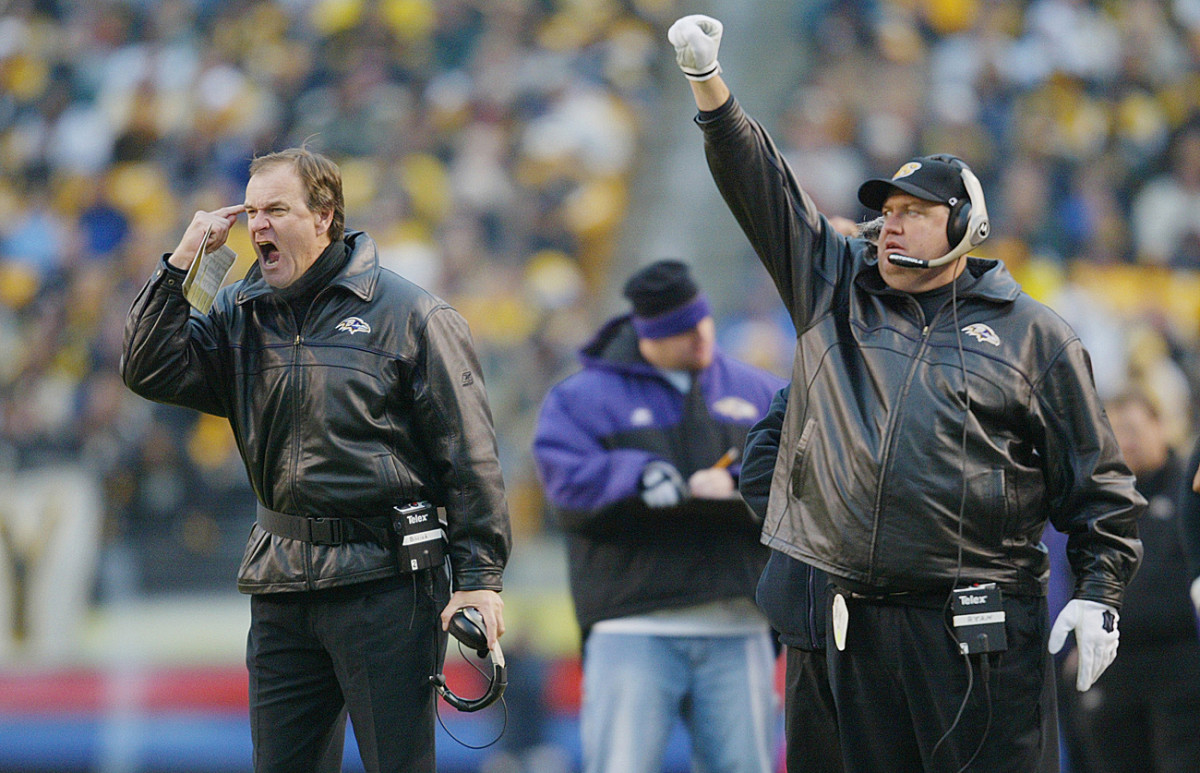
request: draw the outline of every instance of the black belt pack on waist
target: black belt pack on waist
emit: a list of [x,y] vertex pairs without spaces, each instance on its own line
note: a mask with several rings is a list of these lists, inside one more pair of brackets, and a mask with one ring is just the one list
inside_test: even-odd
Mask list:
[[442,565],[444,558],[447,538],[443,526],[445,522],[445,508],[436,508],[426,500],[394,507],[391,517],[393,531],[397,539],[399,565],[401,572],[413,572]]
[[399,569],[404,573],[413,572],[439,565],[443,562],[446,537],[442,524],[445,520],[445,510],[434,506],[428,502],[422,501],[395,507],[390,514],[369,519],[301,516],[274,511],[258,502],[256,516],[259,527],[276,536],[322,546],[335,546],[353,542],[373,542],[397,548]]

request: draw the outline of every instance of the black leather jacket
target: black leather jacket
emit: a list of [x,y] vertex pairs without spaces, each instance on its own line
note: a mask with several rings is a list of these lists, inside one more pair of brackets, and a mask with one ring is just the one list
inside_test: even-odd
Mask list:
[[[348,261],[332,282],[316,296],[300,331],[289,306],[265,282],[256,263],[242,281],[221,289],[208,316],[192,312],[180,289],[182,273],[162,262],[132,305],[127,321],[121,369],[124,382],[135,392],[151,400],[188,407],[229,419],[255,495],[269,508],[285,513],[343,518],[386,517],[393,505],[425,498],[446,508],[449,549],[456,589],[501,589],[511,536],[493,426],[480,370],[465,320],[446,303],[379,265],[375,243],[363,232],[347,232]],[[399,572],[394,548],[384,542],[362,541],[333,546],[316,545],[275,536],[254,525],[238,576],[238,590],[249,593],[314,590],[394,576]]]
[[1068,555],[1078,579],[1074,596],[1118,606],[1142,555],[1135,522],[1145,505],[1121,456],[1095,390],[1088,355],[1067,323],[1024,293],[999,261],[968,259],[973,280],[957,300],[957,317],[950,303],[928,321],[915,299],[884,284],[867,241],[842,237],[821,216],[766,133],[732,99],[718,111],[700,117],[709,165],[720,191],[774,281],[798,330],[790,397],[762,540],[772,548],[827,571],[843,584],[886,592],[948,589],[954,582],[991,581],[1015,595],[1044,595],[1049,574],[1047,551],[1039,539],[1047,519],[1069,536]]

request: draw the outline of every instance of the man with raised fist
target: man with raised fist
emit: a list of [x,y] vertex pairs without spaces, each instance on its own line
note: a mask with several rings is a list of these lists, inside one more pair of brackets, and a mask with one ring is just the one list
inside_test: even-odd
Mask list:
[[[914,157],[890,176],[868,180],[859,189],[860,202],[884,216],[875,239],[842,235],[819,213],[764,129],[741,109],[722,76],[718,55],[723,29],[718,20],[694,14],[677,20],[667,34],[695,98],[709,167],[724,199],[773,280],[798,332],[791,385],[762,539],[771,549],[829,574],[827,664],[846,771],[1055,771],[1058,763],[1054,670],[1050,655],[1073,630],[1081,653],[1077,688],[1085,691],[1115,657],[1122,592],[1141,560],[1136,521],[1145,505],[1123,460],[1096,391],[1086,350],[1062,319],[1023,292],[1001,262],[967,255],[988,236],[989,223],[981,185],[964,162],[948,154]],[[1073,597],[1050,629],[1045,597],[1050,563],[1039,537],[1047,521],[1069,535],[1068,554],[1078,578]],[[784,586],[760,589],[760,597],[789,592]]]

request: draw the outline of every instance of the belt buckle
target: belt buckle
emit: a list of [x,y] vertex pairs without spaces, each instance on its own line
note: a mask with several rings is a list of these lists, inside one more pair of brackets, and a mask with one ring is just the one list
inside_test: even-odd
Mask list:
[[343,544],[343,525],[341,519],[335,518],[316,517],[308,519],[310,540],[312,544],[331,546]]

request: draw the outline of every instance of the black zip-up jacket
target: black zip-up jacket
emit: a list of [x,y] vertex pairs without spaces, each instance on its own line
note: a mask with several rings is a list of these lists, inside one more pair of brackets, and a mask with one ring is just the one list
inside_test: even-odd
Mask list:
[[[493,426],[480,369],[465,320],[443,301],[379,265],[375,243],[363,232],[348,232],[345,239],[350,254],[343,269],[315,297],[300,330],[288,304],[265,282],[256,263],[243,280],[221,289],[208,316],[192,312],[181,291],[181,273],[162,262],[133,304],[127,320],[121,370],[126,385],[143,397],[228,418],[255,494],[263,504],[276,511],[307,516],[381,519],[396,505],[424,498],[446,508],[449,549],[456,589],[501,589],[511,536]],[[273,535],[254,525],[238,575],[238,589],[247,593],[315,590],[396,576],[399,567],[394,547],[383,541],[356,541],[334,546],[315,545]]]
[[1011,595],[1045,595],[1049,560],[1040,536],[1047,519],[1068,535],[1067,553],[1078,578],[1074,596],[1120,607],[1123,590],[1141,560],[1136,521],[1145,505],[1120,454],[1093,384],[1088,355],[1063,319],[1025,294],[999,261],[969,259],[967,268],[975,279],[957,300],[927,320],[914,297],[885,285],[867,241],[843,237],[820,215],[765,131],[731,98],[721,109],[699,116],[709,167],[724,198],[777,287],[798,331],[789,401],[762,539],[772,548],[826,571],[841,584],[868,591],[944,591],[956,583],[992,581]]

